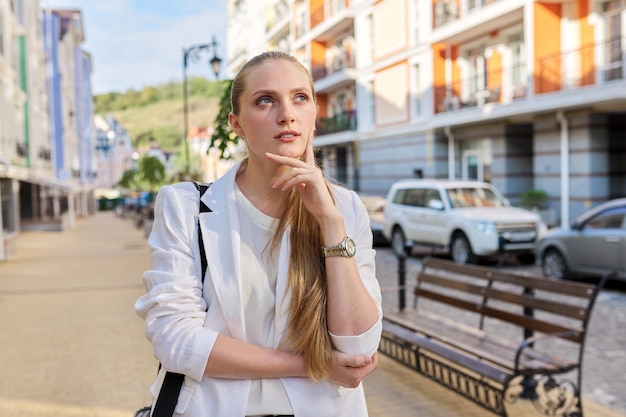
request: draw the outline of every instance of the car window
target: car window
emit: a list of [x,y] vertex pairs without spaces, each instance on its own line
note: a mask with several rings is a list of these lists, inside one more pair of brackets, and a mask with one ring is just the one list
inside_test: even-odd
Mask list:
[[626,213],[626,207],[615,207],[602,212],[590,219],[585,223],[584,228],[595,229],[608,229],[625,228],[624,221]]
[[501,207],[505,205],[494,192],[487,188],[452,188],[447,190],[448,197],[453,208],[478,207]]
[[420,189],[409,189],[406,193],[405,201],[404,203],[411,206],[422,207],[424,206],[424,199],[425,195],[424,190]]
[[404,204],[405,197],[406,191],[405,189],[400,189],[399,191],[398,189],[393,198],[393,203],[398,204]]
[[430,190],[426,190],[425,195],[425,206],[428,206],[428,203],[433,200],[437,200],[441,201],[442,200],[438,190],[428,189]]

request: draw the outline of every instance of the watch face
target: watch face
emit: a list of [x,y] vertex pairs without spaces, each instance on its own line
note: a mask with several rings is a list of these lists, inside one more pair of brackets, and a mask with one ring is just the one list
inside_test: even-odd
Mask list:
[[354,255],[356,251],[356,246],[354,240],[350,238],[346,239],[345,249],[348,256],[354,256]]

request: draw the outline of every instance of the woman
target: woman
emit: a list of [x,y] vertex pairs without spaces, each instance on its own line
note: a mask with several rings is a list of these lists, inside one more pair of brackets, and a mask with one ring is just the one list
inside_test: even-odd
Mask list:
[[[211,212],[198,214],[198,193],[193,184],[183,183],[162,188],[156,200],[154,228],[149,240],[153,256],[153,267],[143,275],[147,293],[136,302],[136,311],[146,322],[146,333],[163,368],[186,376],[175,411],[181,415],[233,417],[272,415],[319,416],[367,416],[367,412],[361,380],[378,367],[376,353],[380,339],[382,314],[380,290],[375,275],[374,253],[367,212],[355,192],[328,183],[314,161],[312,141],[317,110],[314,88],[309,72],[293,57],[272,51],[258,56],[246,63],[233,81],[231,96],[232,111],[228,119],[235,133],[246,140],[248,157],[211,185],[201,199]],[[197,246],[198,233],[196,220],[198,216],[208,263],[204,285]],[[151,390],[156,397],[163,379],[163,369]]]

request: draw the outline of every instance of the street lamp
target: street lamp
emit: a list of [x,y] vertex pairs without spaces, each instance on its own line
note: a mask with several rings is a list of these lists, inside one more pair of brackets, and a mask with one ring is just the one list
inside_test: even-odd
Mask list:
[[197,62],[200,58],[203,52],[210,52],[213,48],[213,56],[209,62],[217,79],[218,79],[221,63],[222,60],[217,56],[217,44],[214,35],[211,44],[200,44],[191,46],[188,48],[183,48],[183,97],[184,105],[183,109],[184,115],[184,129],[183,136],[184,140],[185,162],[185,175],[189,180],[190,170],[190,153],[188,139],[189,122],[188,117],[188,96],[187,73],[187,67],[190,62]]

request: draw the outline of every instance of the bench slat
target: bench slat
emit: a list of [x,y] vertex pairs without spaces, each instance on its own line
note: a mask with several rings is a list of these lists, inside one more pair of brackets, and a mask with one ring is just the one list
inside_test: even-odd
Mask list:
[[488,377],[503,384],[513,375],[497,367],[470,357],[465,354],[457,352],[439,343],[435,342],[404,327],[383,318],[383,330],[411,343],[420,348],[422,348],[456,363],[463,367]]
[[495,268],[487,268],[479,266],[458,263],[446,260],[428,257],[422,261],[422,267],[424,271],[429,268],[441,269],[465,275],[469,275],[478,278],[514,284],[530,288],[545,290],[559,294],[575,296],[586,299],[590,299],[594,297],[597,290],[596,286],[592,284],[573,282],[568,282],[564,286],[562,281],[552,280],[529,274],[511,271],[496,270]]
[[576,330],[576,334],[564,336],[563,338],[578,343],[582,342],[582,330],[578,328],[572,328],[559,325],[532,317],[501,310],[496,308],[457,298],[446,295],[422,288],[415,289],[415,294],[420,297],[425,297],[437,301],[462,309],[518,325],[524,328],[542,332],[548,334],[560,333],[570,330]]
[[[495,338],[473,328],[456,323],[431,313],[406,310],[400,313],[385,312],[385,319],[422,334],[469,353],[474,356],[496,364],[510,372],[514,370],[515,357],[517,346],[502,339]],[[573,361],[554,356],[550,356],[528,347],[520,359],[521,368],[534,373],[563,371],[575,367]]]
[[578,320],[583,320],[587,317],[588,311],[586,308],[561,302],[544,299],[538,299],[531,295],[518,294],[510,291],[464,282],[433,274],[426,272],[421,272],[418,276],[418,287],[415,288],[414,293],[416,296],[419,288],[425,283],[431,284],[497,300],[515,304],[528,308],[550,312]]

